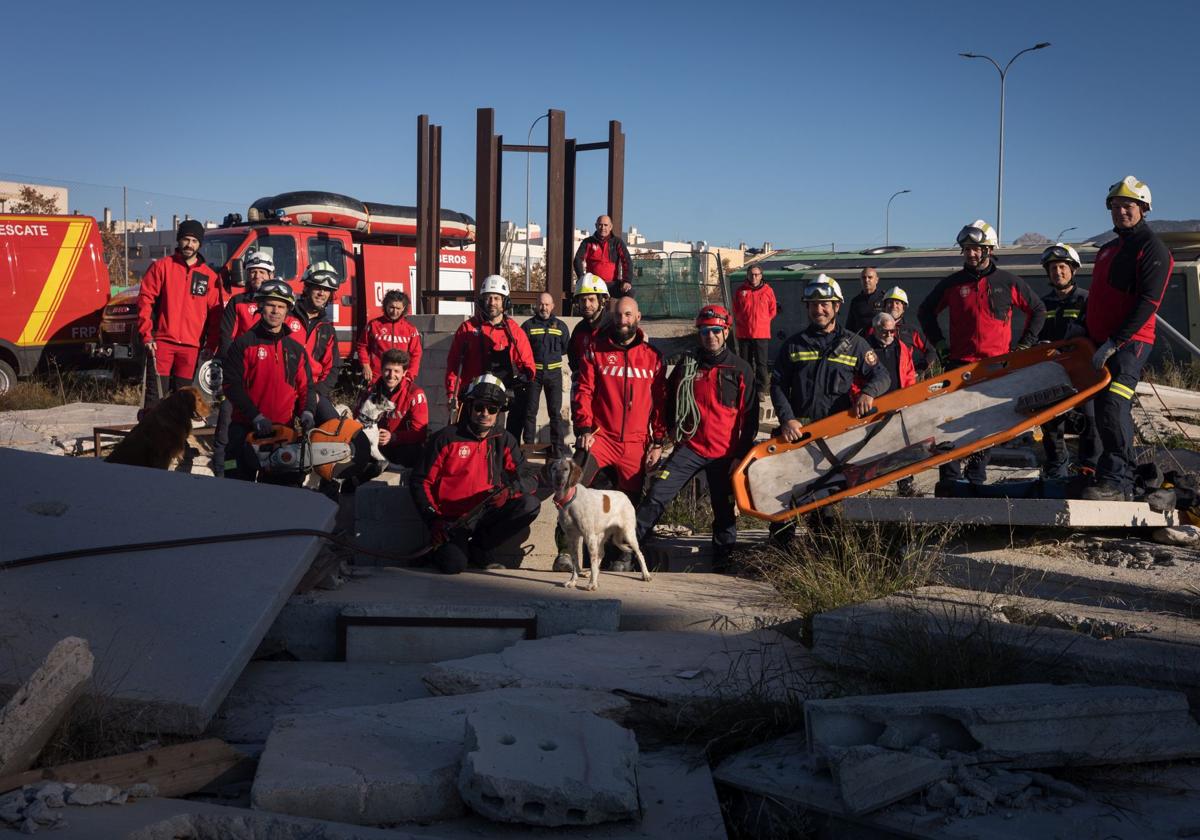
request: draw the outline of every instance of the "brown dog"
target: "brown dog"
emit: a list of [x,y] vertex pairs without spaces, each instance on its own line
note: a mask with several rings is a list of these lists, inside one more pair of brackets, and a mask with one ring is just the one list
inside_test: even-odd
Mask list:
[[192,429],[192,418],[205,419],[211,409],[201,392],[196,387],[188,387],[175,392],[148,409],[143,418],[115,447],[105,462],[165,469],[169,469],[173,461],[183,453]]

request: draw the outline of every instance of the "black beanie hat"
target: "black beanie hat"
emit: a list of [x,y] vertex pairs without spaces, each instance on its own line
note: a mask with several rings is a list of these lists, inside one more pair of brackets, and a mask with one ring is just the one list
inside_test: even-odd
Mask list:
[[177,242],[186,236],[191,236],[197,239],[198,241],[203,242],[205,230],[204,226],[199,220],[188,219],[180,223],[177,232]]

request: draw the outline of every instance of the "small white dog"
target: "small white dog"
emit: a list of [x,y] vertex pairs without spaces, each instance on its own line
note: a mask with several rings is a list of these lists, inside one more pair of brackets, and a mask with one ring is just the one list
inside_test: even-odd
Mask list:
[[632,552],[638,561],[643,582],[653,580],[636,539],[636,521],[634,508],[628,497],[618,490],[597,490],[579,486],[582,468],[570,458],[559,458],[549,465],[551,483],[554,488],[554,503],[559,509],[558,522],[566,537],[573,564],[571,578],[562,585],[569,588],[575,587],[580,576],[583,551],[585,541],[590,558],[589,579],[585,587],[589,592],[598,589],[599,570],[604,545],[610,541],[622,550]]
[[388,398],[373,394],[363,404],[358,413],[357,419],[363,426],[363,432],[371,442],[371,458],[386,465],[387,460],[382,454],[379,448],[379,422],[382,417],[396,408]]

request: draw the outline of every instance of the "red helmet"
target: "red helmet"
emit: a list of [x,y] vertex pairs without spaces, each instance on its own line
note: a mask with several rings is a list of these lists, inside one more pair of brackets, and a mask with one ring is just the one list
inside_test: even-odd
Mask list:
[[700,310],[695,323],[697,328],[706,327],[716,327],[729,328],[731,319],[728,310],[722,306],[718,305],[706,305]]

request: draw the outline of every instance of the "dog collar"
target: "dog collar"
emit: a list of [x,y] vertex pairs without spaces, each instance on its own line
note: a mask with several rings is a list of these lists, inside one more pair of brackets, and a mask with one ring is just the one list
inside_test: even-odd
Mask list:
[[574,500],[576,494],[577,488],[573,486],[570,489],[568,494],[564,497],[560,499],[559,497],[555,496],[554,503],[560,510],[564,508]]

